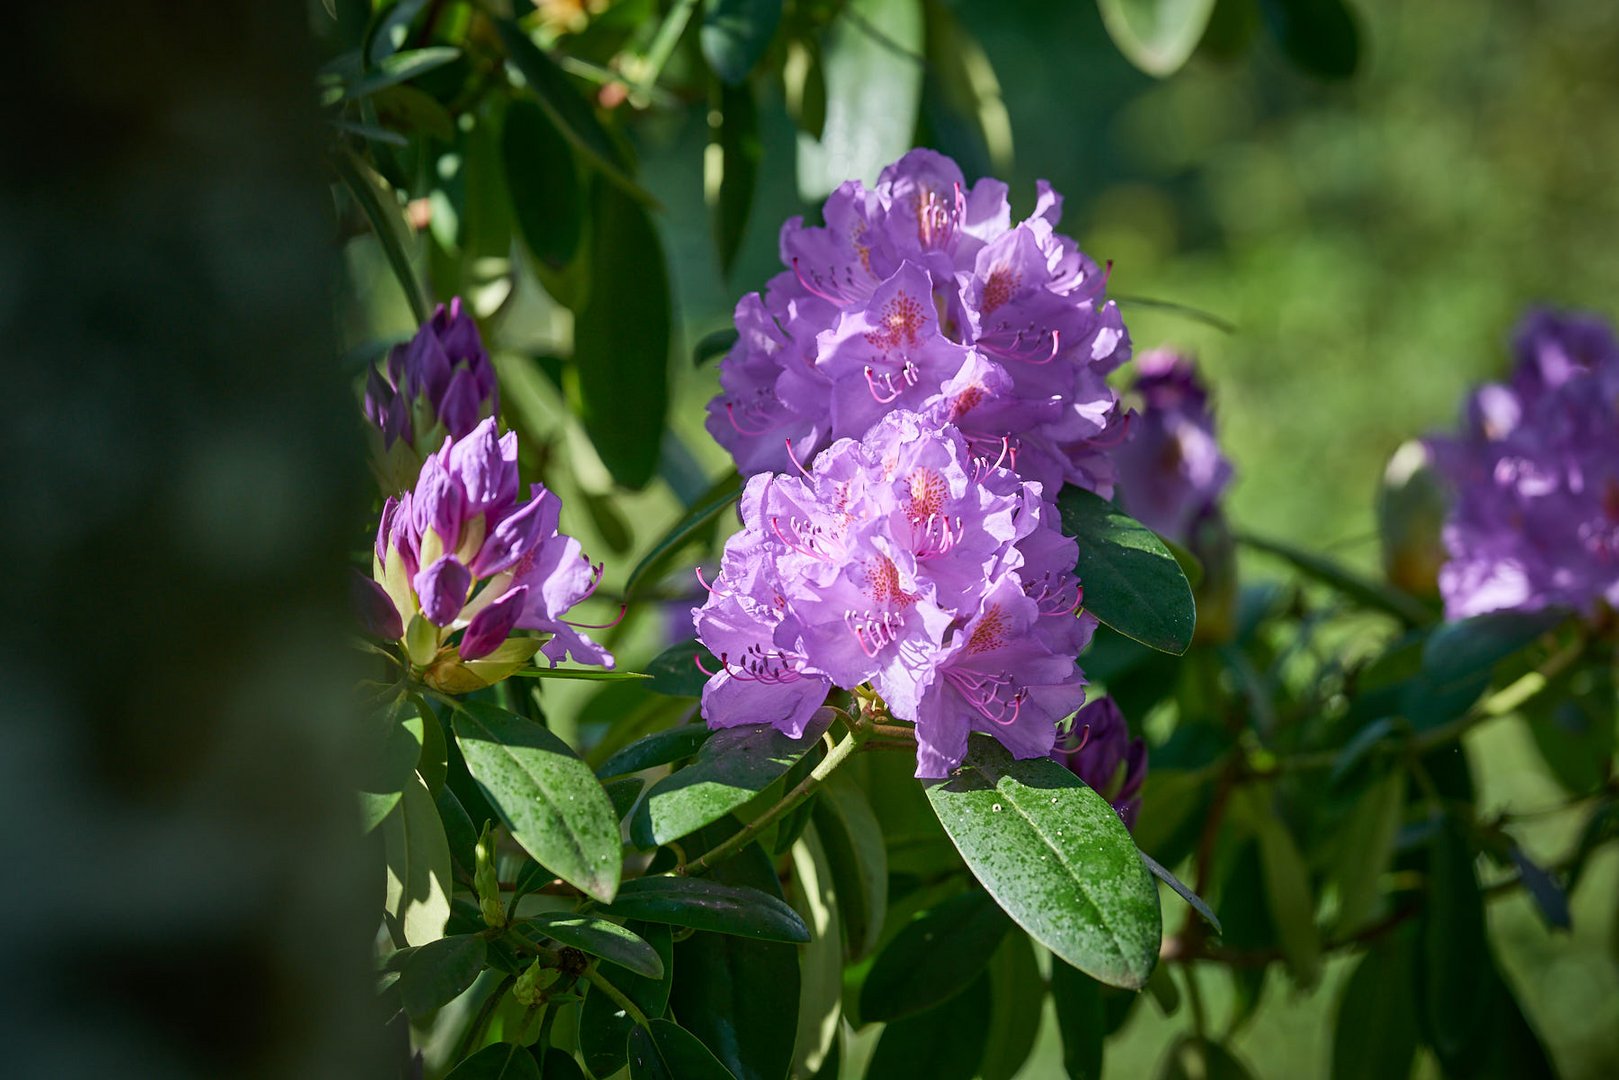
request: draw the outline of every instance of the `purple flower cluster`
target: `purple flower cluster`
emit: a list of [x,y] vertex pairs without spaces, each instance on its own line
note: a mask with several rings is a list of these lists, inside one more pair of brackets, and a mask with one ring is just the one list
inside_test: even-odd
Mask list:
[[722,392],[709,405],[708,431],[731,452],[744,476],[788,470],[788,446],[805,463],[839,438],[860,438],[879,418],[899,409],[960,430],[976,456],[994,458],[1005,451],[1018,474],[1054,493],[1066,482],[1111,495],[1114,471],[1106,452],[1123,437],[1127,419],[1105,377],[1130,356],[1129,340],[1115,304],[1103,298],[1107,275],[1056,229],[1063,200],[1041,181],[1035,214],[1013,226],[1004,183],[985,178],[968,189],[956,163],[932,151],[914,150],[883,171],[874,191],[850,180],[828,197],[821,228],[791,218],[782,228],[779,251],[787,269],[735,308],[739,340],[720,366]]
[[744,529],[730,538],[707,602],[693,612],[699,637],[720,662],[704,689],[701,707],[711,727],[768,722],[796,738],[833,685],[847,689],[870,682],[894,716],[916,724],[918,777],[941,778],[962,761],[971,730],[989,732],[1020,758],[1046,756],[1053,749],[1057,725],[1083,702],[1085,681],[1075,661],[1096,626],[1090,616],[1075,616],[1081,600],[1076,544],[1056,529],[1056,511],[1037,485],[974,453],[961,433],[925,415],[902,409],[882,416],[863,438],[834,441],[802,475],[759,474],[750,479],[740,504]]
[[1429,439],[1438,467],[1452,487],[1454,502],[1442,535],[1450,558],[1439,575],[1448,618],[1458,618],[1495,610],[1565,606],[1592,614],[1599,605],[1619,606],[1619,344],[1607,324],[1590,316],[1535,312],[1523,322],[1516,339],[1517,364],[1508,384],[1486,384],[1469,396],[1458,436]]
[[1153,351],[1137,358],[1135,388],[1141,402],[1129,439],[1114,452],[1124,510],[1155,531],[1182,544],[1188,543],[1198,520],[1217,506],[1234,473],[1217,440],[1206,388],[1192,360],[1168,351]]
[[1050,755],[1110,802],[1126,825],[1132,829],[1141,804],[1140,791],[1147,771],[1147,748],[1143,739],[1131,736],[1123,714],[1111,697],[1103,697],[1084,706],[1074,717],[1070,737]]
[[434,667],[482,660],[496,654],[515,629],[549,632],[548,641],[525,637],[515,642],[518,662],[526,662],[537,647],[554,665],[563,658],[612,668],[614,657],[562,616],[593,592],[602,571],[582,555],[578,541],[557,532],[560,500],[540,484],[531,485],[528,498],[520,501],[516,434],[497,435],[496,421],[489,417],[459,439],[447,438],[441,449],[426,459],[413,489],[386,501],[375,543],[373,572],[364,609],[372,632],[385,639],[402,639],[412,662],[427,669],[431,683]]
[[364,413],[382,434],[385,451],[399,441],[418,447],[424,455],[436,447],[445,433],[457,440],[467,435],[482,419],[498,413],[498,387],[495,369],[481,341],[477,326],[456,297],[448,306],[440,305],[409,343],[393,347],[383,368],[370,368],[365,389]]

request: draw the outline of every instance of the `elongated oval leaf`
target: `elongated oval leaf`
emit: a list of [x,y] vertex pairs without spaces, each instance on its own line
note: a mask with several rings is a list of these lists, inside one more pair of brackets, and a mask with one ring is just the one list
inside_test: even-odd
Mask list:
[[[626,1065],[626,1042],[634,1023],[620,1005],[606,994],[591,986],[579,1010],[578,1037],[579,1049],[590,1075],[605,1080]],[[612,984],[650,1018],[662,1017],[667,1008],[673,972],[673,945],[671,928],[664,924],[633,922],[627,927],[654,948],[662,965],[664,975],[654,980],[632,974],[614,974]]]
[[1104,1042],[1108,1031],[1101,986],[1097,981],[1059,960],[1054,960],[1051,969],[1051,992],[1063,1049],[1064,1068],[1070,1080],[1101,1080]]
[[732,728],[716,732],[702,744],[695,762],[653,785],[632,820],[631,836],[639,846],[654,847],[686,835],[721,818],[747,803],[790,769],[820,738],[832,721],[831,711],[821,709],[800,739],[792,739],[767,725]]
[[664,254],[657,230],[644,208],[613,186],[599,182],[593,185],[590,295],[576,317],[574,359],[582,408],[582,421],[602,461],[621,485],[640,489],[656,475],[668,404],[668,362],[671,326],[671,303]]
[[485,703],[457,703],[454,724],[456,739],[468,769],[520,845],[553,873],[597,899],[610,902],[618,886],[621,870],[619,823],[608,797],[589,767],[562,741],[545,728]]
[[536,936],[543,936],[612,962],[648,979],[657,980],[664,975],[662,960],[652,945],[624,926],[592,915],[569,912],[546,912],[511,925],[510,932],[532,942]]
[[626,585],[626,595],[633,595],[638,586],[662,574],[670,562],[673,554],[723,512],[739,500],[742,488],[742,481],[737,472],[733,471],[714,482],[707,494],[687,510],[653,547],[632,571]]
[[502,1042],[487,1046],[464,1060],[449,1073],[445,1080],[541,1080],[540,1067],[527,1047]]
[[863,985],[860,1002],[861,1021],[890,1021],[928,1010],[965,989],[982,972],[1002,941],[1010,924],[1006,916],[987,893],[974,889],[945,901],[904,926],[878,954]]
[[427,322],[428,310],[421,286],[411,262],[410,250],[414,244],[414,238],[401,206],[386,182],[371,166],[345,148],[331,158],[339,177],[367,218],[417,322]]
[[1167,885],[1192,907],[1214,930],[1219,935],[1222,931],[1221,922],[1206,902],[1187,886],[1171,871],[1145,853],[1140,852],[1142,860],[1152,874]]
[[1191,590],[1179,563],[1154,533],[1094,493],[1068,485],[1058,497],[1064,532],[1078,542],[1079,556],[1076,569],[1082,585],[1084,609],[1117,632],[1159,650],[1181,655],[1190,645],[1195,625],[1195,607]]
[[1157,960],[1162,927],[1157,888],[1121,820],[1104,799],[1050,758],[1016,761],[994,740],[975,735],[964,765],[951,779],[928,786],[927,798],[967,865],[1009,916],[1061,959],[1107,984],[1135,989],[1144,986]]
[[1255,786],[1242,791],[1238,796],[1249,823],[1257,834],[1264,891],[1284,955],[1296,981],[1304,988],[1312,987],[1320,974],[1321,958],[1320,936],[1315,921],[1315,901],[1311,886],[1309,871],[1287,826],[1271,805],[1272,794],[1268,786]]
[[414,773],[403,789],[400,802],[381,824],[387,872],[386,909],[398,922],[407,943],[419,946],[441,938],[450,913],[450,894],[453,888],[450,851],[434,800],[421,778]]
[[710,147],[705,157],[705,194],[710,204],[715,243],[723,275],[729,275],[746,229],[763,151],[757,109],[751,88],[745,84],[736,86],[719,85],[716,92],[717,106],[711,119]]
[[709,677],[704,671],[719,671],[720,664],[697,638],[688,638],[670,647],[645,666],[653,681],[647,687],[655,693],[678,697],[699,697]]
[[1436,629],[1427,639],[1422,650],[1421,668],[1416,679],[1406,685],[1400,697],[1400,711],[1418,731],[1433,728],[1461,715],[1489,687],[1493,666],[1525,648],[1569,618],[1566,612],[1550,609],[1537,612],[1498,611],[1448,623]]
[[1333,878],[1337,881],[1339,897],[1337,929],[1341,934],[1355,930],[1372,911],[1379,892],[1380,878],[1392,859],[1396,838],[1404,816],[1406,779],[1403,770],[1397,770],[1376,782],[1361,795],[1352,811],[1341,835],[1340,849],[1333,868]]
[[969,1080],[976,1075],[988,1041],[987,1019],[990,1008],[990,983],[987,975],[981,975],[967,989],[934,1009],[892,1023],[884,1027],[866,1074],[877,1080],[886,1077],[926,1077],[930,1080]]
[[826,851],[813,824],[808,824],[791,848],[792,888],[789,900],[811,930],[812,941],[802,952],[797,1036],[793,1058],[793,1075],[813,1076],[833,1051],[842,1016],[844,950],[838,916],[839,896]]
[[404,1010],[413,1018],[419,1018],[447,1004],[470,986],[484,968],[486,948],[484,939],[476,934],[464,934],[440,939],[413,950],[403,966],[398,984]]
[[1010,1080],[1018,1074],[1034,1049],[1042,1019],[1042,1007],[1046,988],[1029,938],[1020,931],[1005,936],[988,967],[991,990],[988,1043],[979,1070],[980,1080]]
[[758,889],[695,878],[656,876],[626,881],[607,912],[620,917],[667,924],[763,940],[804,943],[809,941],[809,931],[797,913],[785,902]]
[[530,252],[553,270],[561,270],[574,258],[580,243],[585,210],[585,195],[570,145],[540,104],[520,99],[512,102],[506,113],[502,137],[502,152],[508,189],[518,229]]
[[460,50],[450,46],[433,46],[399,53],[388,57],[347,85],[343,95],[343,100],[353,100],[367,96],[383,89],[403,83],[450,63],[460,56]]
[[675,761],[695,754],[712,733],[706,726],[699,724],[685,724],[648,735],[613,754],[596,770],[599,777],[619,776]]
[[1338,1004],[1333,1039],[1331,1080],[1384,1080],[1391,1077],[1409,1077],[1418,1046],[1417,1011],[1413,950],[1410,935],[1398,934],[1383,941],[1366,953],[1346,982]]
[[1383,611],[1395,617],[1408,626],[1421,626],[1435,621],[1436,612],[1407,594],[1365,578],[1328,558],[1272,540],[1243,533],[1237,537],[1239,543],[1282,559],[1310,578],[1365,606]]
[[843,937],[849,960],[858,959],[873,950],[879,942],[888,905],[888,861],[883,829],[862,789],[843,771],[833,772],[821,789],[812,812],[817,833],[826,852],[838,900],[838,911],[843,927]]
[[742,83],[767,49],[781,19],[783,0],[706,0],[704,17],[700,33],[700,46],[711,70],[726,84],[734,86]]
[[631,1080],[735,1080],[732,1073],[694,1036],[669,1020],[653,1019],[647,1027],[634,1026],[626,1042]]
[[1146,73],[1160,77],[1171,75],[1186,63],[1201,38],[1215,6],[1215,0],[1098,0],[1104,26],[1119,49],[1132,63]]

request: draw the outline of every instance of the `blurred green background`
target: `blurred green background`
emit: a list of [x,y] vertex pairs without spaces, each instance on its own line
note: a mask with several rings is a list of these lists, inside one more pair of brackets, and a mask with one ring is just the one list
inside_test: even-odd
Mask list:
[[[1237,527],[1321,549],[1369,569],[1376,566],[1373,499],[1384,462],[1401,440],[1451,423],[1467,385],[1505,370],[1510,327],[1535,302],[1614,312],[1619,262],[1619,5],[1589,0],[1355,0],[1363,48],[1360,72],[1349,83],[1321,84],[1297,72],[1261,34],[1229,60],[1205,52],[1162,82],[1138,72],[1117,52],[1089,0],[965,0],[952,6],[992,60],[1012,126],[1014,213],[1032,209],[1035,178],[1049,179],[1067,198],[1064,226],[1095,259],[1113,261],[1112,293],[1192,305],[1234,325],[1232,333],[1157,307],[1124,305],[1137,350],[1171,344],[1196,351],[1216,389],[1221,435],[1239,471],[1230,510]],[[685,345],[728,323],[733,302],[777,271],[776,231],[783,218],[802,211],[793,170],[795,135],[778,88],[760,90],[764,163],[753,213],[729,281],[719,273],[703,191],[704,106],[649,112],[635,127],[644,183],[664,204],[661,224]],[[1505,968],[1567,1077],[1619,1076],[1619,970],[1615,963],[1619,860],[1609,851],[1578,887],[1572,935],[1547,932],[1522,895],[1496,902],[1491,913]],[[610,588],[680,508],[675,491],[721,473],[729,462],[701,430],[701,407],[717,388],[715,366],[692,369],[677,346],[671,424],[678,437],[663,484],[605,507],[606,477],[581,440],[557,433],[575,472],[566,526],[607,562]],[[1331,1009],[1347,965],[1341,958],[1311,996],[1272,978],[1265,1007],[1232,1044],[1262,1078],[1325,1076],[1330,1058]],[[1483,794],[1481,812],[1549,806],[1560,799],[1526,737],[1510,719],[1483,727],[1469,745]],[[495,323],[508,377],[567,339],[567,318],[526,283]],[[1149,1076],[1169,1040],[1189,1024],[1146,1003],[1109,1049],[1109,1077]],[[411,322],[379,257],[362,243],[350,252],[369,315],[353,334],[409,332]],[[1524,829],[1527,850],[1549,860],[1566,850],[1579,818],[1562,814]],[[548,387],[531,378],[511,403],[542,427]],[[1047,1036],[1024,1076],[1060,1076],[1060,1048]],[[633,661],[658,633],[647,619],[619,650]],[[1222,1016],[1223,974],[1208,973],[1214,1017]],[[566,713],[566,689],[548,706],[554,719]]]

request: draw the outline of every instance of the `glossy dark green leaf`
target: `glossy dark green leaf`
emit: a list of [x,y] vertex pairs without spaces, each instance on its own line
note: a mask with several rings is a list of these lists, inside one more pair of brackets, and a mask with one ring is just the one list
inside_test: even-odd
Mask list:
[[629,1072],[632,1080],[733,1080],[733,1075],[695,1036],[668,1020],[654,1019],[645,1027],[633,1026],[627,1041]]
[[801,918],[784,901],[755,889],[699,878],[654,876],[625,881],[616,899],[606,910],[615,916],[674,925],[762,940],[805,943],[810,936]]
[[405,1011],[414,1018],[419,1018],[443,1006],[466,990],[483,970],[486,951],[484,939],[475,934],[447,937],[428,943],[413,951],[401,970],[398,986]]
[[[793,1059],[800,1010],[801,980],[798,948],[793,945],[725,934],[698,933],[676,944],[675,951],[676,976],[670,1000],[671,1010],[680,1023],[701,1040],[739,1080],[762,1080],[786,1076]],[[784,905],[774,865],[756,843],[714,869],[715,883]]]
[[703,724],[684,724],[645,736],[611,755],[596,771],[601,778],[619,776],[676,761],[694,755],[713,732]]
[[404,83],[456,60],[460,55],[460,49],[448,46],[433,46],[425,48],[396,53],[386,58],[348,84],[342,96],[344,100],[358,100],[385,88]]
[[502,155],[512,207],[520,235],[534,257],[556,271],[563,269],[578,252],[585,215],[585,197],[570,145],[543,108],[534,102],[518,99],[508,106],[502,137]]
[[867,1080],[907,1080],[914,1077],[926,1077],[930,1080],[970,1080],[975,1076],[988,1044],[988,1028],[985,1021],[991,1009],[991,988],[988,974],[982,974],[963,991],[931,1010],[890,1023],[884,1028],[866,1071]]
[[625,927],[611,921],[591,915],[572,912],[547,912],[515,922],[508,931],[530,941],[544,937],[610,961],[648,979],[660,979],[664,973],[661,959],[652,945]]
[[622,777],[617,779],[605,781],[603,786],[613,807],[615,815],[621,820],[631,811],[647,782],[638,777]]
[[989,1016],[989,1039],[979,1067],[979,1080],[1010,1080],[1018,1074],[1034,1048],[1040,1028],[1045,987],[1030,940],[1025,934],[1013,931],[1003,939],[988,967],[991,989],[991,1010]]
[[1403,690],[1400,710],[1413,727],[1422,732],[1461,716],[1489,686],[1494,666],[1528,646],[1566,620],[1566,612],[1544,610],[1537,612],[1498,611],[1448,623],[1435,630],[1424,643],[1420,675]]
[[710,112],[710,147],[705,159],[705,191],[710,206],[715,244],[722,273],[728,276],[744,236],[754,196],[763,149],[759,129],[758,113],[751,87],[745,83],[733,86],[716,84],[714,108]]
[[475,869],[475,848],[479,832],[458,799],[448,786],[443,786],[435,797],[435,804],[444,828],[454,868],[470,879]]
[[862,788],[843,770],[834,772],[822,786],[811,816],[828,859],[838,900],[838,912],[843,928],[843,938],[848,959],[859,959],[875,948],[882,933],[885,912],[888,905],[888,863],[883,831]]
[[833,718],[830,710],[821,710],[808,726],[802,738],[792,739],[767,724],[719,730],[703,742],[693,763],[654,784],[631,821],[631,836],[640,847],[654,847],[670,842],[722,818],[742,806],[783,775],[819,741]]
[[1365,954],[1347,981],[1338,1002],[1333,1042],[1332,1080],[1384,1080],[1409,1076],[1418,1045],[1417,1004],[1414,994],[1414,961],[1411,936],[1401,933],[1386,938]]
[[[599,1080],[605,1080],[626,1064],[626,1041],[634,1024],[618,1003],[593,986],[587,993],[578,1013],[578,1046],[588,1072]],[[631,1000],[649,1018],[661,1017],[666,1012],[673,975],[673,946],[671,928],[661,924],[634,922],[628,927],[654,947],[662,963],[665,975],[653,980],[628,973],[613,972],[611,976],[612,985]]]
[[1104,1040],[1108,1032],[1102,998],[1102,984],[1058,959],[1052,960],[1050,982],[1058,1029],[1062,1040],[1064,1069],[1070,1080],[1101,1080]]
[[1149,74],[1160,77],[1168,76],[1181,68],[1192,54],[1203,34],[1215,6],[1214,0],[1097,0],[1104,26],[1117,47],[1136,67]]
[[951,779],[927,787],[929,802],[969,867],[1007,914],[1058,957],[1109,985],[1140,989],[1156,964],[1161,933],[1158,891],[1125,826],[1106,801],[1049,757],[1016,762],[995,740],[975,735],[963,766]]
[[673,556],[688,542],[698,535],[726,510],[739,500],[743,484],[740,478],[734,471],[716,481],[705,496],[687,510],[651,549],[632,571],[625,585],[626,595],[633,595],[638,586],[651,583],[668,570]]
[[402,791],[401,801],[380,824],[386,867],[386,911],[400,929],[407,944],[420,946],[441,938],[450,912],[449,898],[453,887],[451,861],[444,830],[431,794],[419,776],[413,775]]
[[1077,570],[1084,592],[1084,609],[1121,634],[1162,651],[1181,655],[1190,645],[1195,626],[1195,609],[1191,589],[1179,564],[1155,534],[1094,493],[1066,485],[1058,499],[1064,533],[1077,539],[1079,551]]
[[705,0],[703,21],[700,32],[700,46],[709,67],[724,83],[734,86],[742,83],[767,49],[781,19],[783,0]]
[[1344,827],[1330,877],[1338,886],[1337,928],[1341,934],[1357,929],[1371,912],[1379,894],[1380,879],[1391,863],[1396,838],[1404,818],[1406,779],[1403,770],[1397,770],[1377,781],[1359,797]]
[[1252,1080],[1253,1073],[1227,1049],[1219,1043],[1187,1035],[1171,1047],[1162,1064],[1158,1076],[1159,1080]]
[[720,670],[720,663],[694,636],[677,643],[666,649],[646,665],[647,673],[653,677],[647,688],[656,693],[676,697],[698,698],[709,678],[705,671],[716,672]]
[[1489,1048],[1479,1037],[1489,1021],[1492,1002],[1499,989],[1486,936],[1484,908],[1476,877],[1473,852],[1458,826],[1448,821],[1434,834],[1427,851],[1428,892],[1421,922],[1421,943],[1418,966],[1419,1007],[1427,1042],[1448,1074],[1469,1075],[1475,1071]]
[[346,149],[333,154],[331,159],[339,177],[368,220],[390,267],[417,321],[426,322],[429,314],[420,283],[412,265],[410,252],[416,242],[398,200],[383,178],[370,165]]
[[818,201],[848,178],[874,182],[879,170],[911,149],[923,78],[924,28],[920,0],[851,0],[826,32],[820,54],[826,98],[824,119],[819,140],[801,134],[797,161],[799,193],[807,201]]
[[1365,606],[1392,615],[1408,626],[1420,626],[1435,621],[1436,612],[1405,593],[1370,580],[1327,558],[1283,543],[1246,534],[1237,537],[1239,543],[1282,559],[1308,577]]
[[1266,26],[1292,61],[1303,70],[1324,79],[1335,80],[1347,79],[1355,74],[1360,62],[1360,36],[1358,24],[1344,0],[1260,0]]
[[927,1010],[958,993],[980,975],[1010,928],[1009,920],[988,893],[975,889],[955,896],[906,924],[877,955],[861,990],[860,1014],[863,1021],[887,1022]]
[[446,1080],[541,1080],[540,1067],[527,1047],[502,1042],[486,1046],[461,1062],[447,1075]]
[[1217,935],[1222,932],[1220,921],[1208,904],[1171,871],[1143,852],[1140,857],[1150,872],[1184,900],[1211,926]]
[[542,1074],[545,1080],[585,1080],[586,1075],[572,1054],[555,1047],[550,1047],[540,1057]]
[[671,303],[666,266],[659,234],[645,208],[611,185],[599,182],[593,185],[590,296],[576,316],[574,334],[574,364],[578,380],[584,426],[602,460],[619,484],[638,489],[655,477],[668,406],[668,362],[671,328]]
[[520,846],[555,874],[599,901],[611,900],[619,884],[621,869],[619,822],[597,778],[566,744],[544,727],[485,703],[458,703],[454,723],[457,742],[469,770]]
[[727,327],[705,334],[693,347],[693,367],[701,366],[728,353],[736,344],[740,337],[734,327]]

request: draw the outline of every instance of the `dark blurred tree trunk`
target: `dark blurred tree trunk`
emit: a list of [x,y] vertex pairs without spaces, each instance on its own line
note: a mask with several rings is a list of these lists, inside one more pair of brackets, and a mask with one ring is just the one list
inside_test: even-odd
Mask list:
[[0,425],[5,467],[4,743],[0,745],[0,1070],[8,1076],[363,1076],[375,1073],[367,953],[382,876],[362,856],[344,753],[350,671],[342,573],[364,512],[353,401],[336,368],[331,316],[335,271],[305,9],[299,1],[8,4],[7,62],[0,69],[6,140],[0,159],[0,337],[6,358]]

